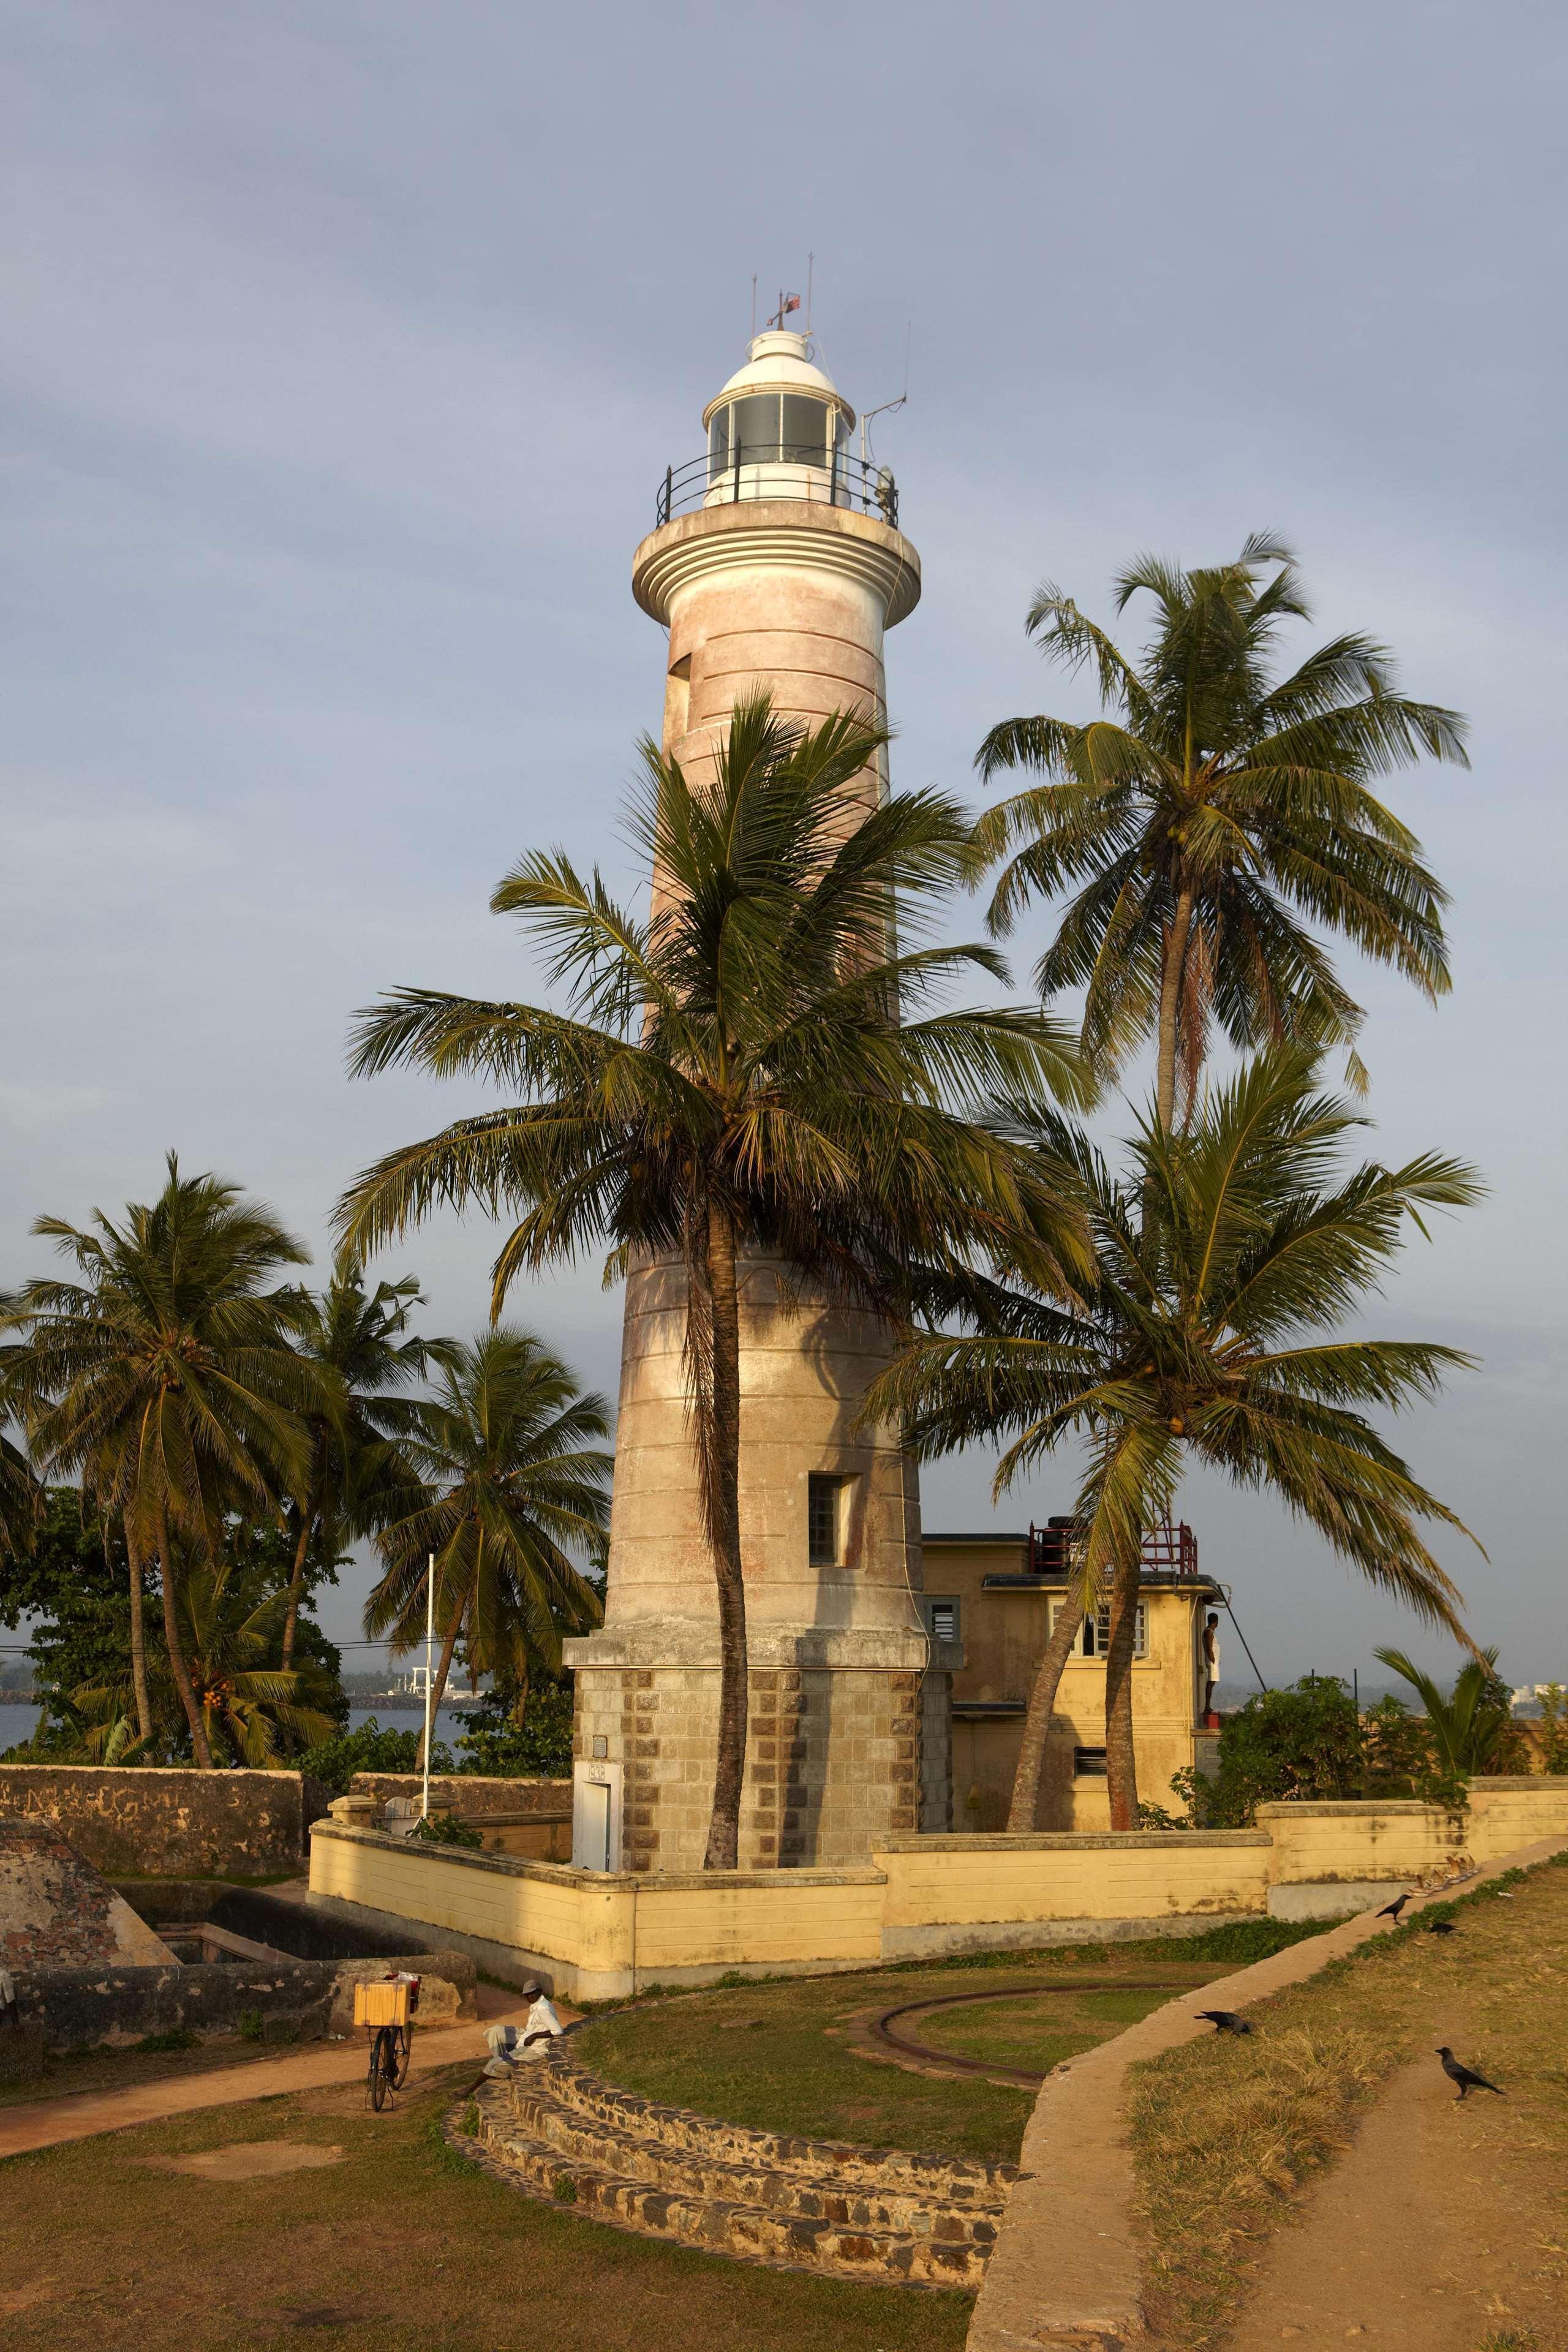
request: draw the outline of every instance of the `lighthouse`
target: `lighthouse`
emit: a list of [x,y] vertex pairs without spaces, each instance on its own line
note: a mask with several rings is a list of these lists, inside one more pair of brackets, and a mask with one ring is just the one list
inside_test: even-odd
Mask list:
[[[858,1425],[863,1393],[890,1357],[890,1335],[875,1316],[814,1295],[774,1260],[752,1253],[741,1270],[741,1538],[750,1661],[748,1733],[738,1851],[742,1870],[863,1864],[878,1837],[951,1826],[951,1673],[963,1660],[955,1642],[934,1642],[923,1612],[917,1475],[892,1426]],[[661,744],[699,783],[739,701],[765,689],[779,715],[812,725],[838,710],[885,722],[884,635],[919,602],[920,558],[900,527],[897,483],[854,444],[856,415],[798,333],[773,331],[752,339],[746,362],[702,411],[707,449],[658,483],[654,528],[635,551],[632,584],[637,605],[668,633]],[[711,1809],[721,1691],[718,1607],[689,1415],[684,1270],[677,1262],[654,1258],[633,1267],[626,1289],[608,1580],[603,1628],[565,1646],[575,1673],[574,1858],[582,1867],[661,1873],[700,1870]],[[868,808],[887,789],[885,755],[848,789]]]

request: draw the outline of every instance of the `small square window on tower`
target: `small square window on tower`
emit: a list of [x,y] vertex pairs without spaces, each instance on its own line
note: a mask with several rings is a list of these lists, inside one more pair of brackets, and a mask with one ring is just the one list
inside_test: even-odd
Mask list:
[[844,1496],[847,1482],[828,1475],[810,1474],[808,1480],[808,1563],[814,1567],[837,1566],[843,1562],[843,1538]]

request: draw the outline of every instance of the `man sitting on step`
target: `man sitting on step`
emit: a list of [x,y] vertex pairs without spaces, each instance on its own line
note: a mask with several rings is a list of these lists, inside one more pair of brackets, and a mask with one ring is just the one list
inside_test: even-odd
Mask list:
[[536,1981],[523,1988],[523,1998],[531,2003],[524,2024],[521,2029],[514,2024],[493,2025],[485,2037],[492,2055],[484,2071],[487,2075],[504,2075],[515,2063],[538,2056],[552,2037],[561,2035],[564,2031],[552,2002]]

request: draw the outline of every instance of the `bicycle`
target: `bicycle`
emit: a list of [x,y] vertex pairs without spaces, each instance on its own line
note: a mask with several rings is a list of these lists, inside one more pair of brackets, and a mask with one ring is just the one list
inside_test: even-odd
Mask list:
[[369,2037],[369,2063],[367,2074],[367,2101],[375,2113],[384,2110],[388,2094],[401,2090],[407,2079],[411,2062],[412,2016],[418,2004],[420,1979],[404,1974],[384,1980],[357,1983],[354,1993],[354,2021],[366,2027]]

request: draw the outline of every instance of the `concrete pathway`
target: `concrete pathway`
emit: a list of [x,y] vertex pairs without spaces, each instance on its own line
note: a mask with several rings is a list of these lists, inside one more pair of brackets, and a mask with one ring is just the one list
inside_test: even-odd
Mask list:
[[[176,2075],[113,2092],[84,2092],[0,2109],[0,2160],[43,2147],[132,2127],[183,2114],[363,2079],[368,2063],[363,2035],[345,2042],[321,2043],[272,2061],[262,2060],[184,2077]],[[512,1993],[481,1984],[476,1988],[479,2017],[445,2027],[414,2031],[411,2075],[416,2077],[471,2058],[477,2070],[488,2055],[484,2036],[489,2027],[498,2022],[522,2022],[527,2011]]]

